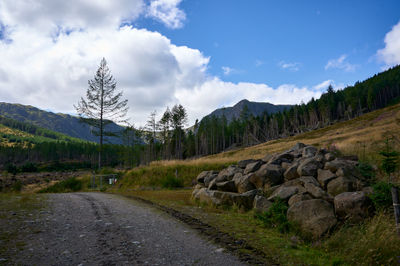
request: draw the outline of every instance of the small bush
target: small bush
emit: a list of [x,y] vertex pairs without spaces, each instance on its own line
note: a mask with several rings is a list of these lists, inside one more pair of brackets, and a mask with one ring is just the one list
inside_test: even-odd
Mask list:
[[370,197],[374,204],[375,208],[379,210],[383,209],[387,209],[391,207],[392,205],[391,189],[392,185],[386,182],[381,181],[373,185],[373,193]]
[[11,174],[16,175],[18,171],[17,167],[13,164],[8,164],[6,167],[6,171]]
[[281,233],[289,232],[292,226],[288,220],[286,215],[288,208],[287,203],[280,199],[278,199],[274,201],[272,205],[268,211],[260,214],[256,214],[256,218],[260,219],[263,222],[264,226],[269,227],[277,228]]
[[51,193],[72,192],[78,191],[82,189],[82,181],[75,178],[75,177],[65,180],[61,181],[47,188],[43,189],[38,192],[43,193]]
[[167,176],[161,179],[160,182],[162,187],[165,188],[169,189],[176,188],[180,188],[184,186],[183,180],[175,177],[176,176],[171,175],[167,175]]
[[358,166],[357,167],[360,172],[362,175],[366,180],[369,184],[374,182],[375,180],[375,172],[372,166],[368,163],[364,162],[360,162]]
[[24,172],[37,172],[38,170],[37,166],[35,164],[31,163],[27,163],[25,164],[21,167],[21,171]]

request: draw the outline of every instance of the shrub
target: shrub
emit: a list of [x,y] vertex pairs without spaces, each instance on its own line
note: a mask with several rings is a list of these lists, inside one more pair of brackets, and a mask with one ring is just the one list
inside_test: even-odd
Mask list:
[[65,180],[61,181],[51,186],[46,188],[39,191],[41,193],[54,193],[69,192],[74,191],[72,192],[78,191],[82,189],[82,181],[75,178],[75,177]]
[[35,164],[31,163],[26,163],[21,167],[21,171],[24,172],[37,172],[38,170],[38,169]]
[[9,164],[6,166],[6,170],[9,174],[10,173],[14,175],[16,175],[16,174],[18,171],[17,167],[13,164]]
[[392,205],[391,189],[392,185],[386,182],[381,181],[377,183],[372,186],[374,192],[373,193],[370,197],[374,204],[375,208],[379,210],[383,209],[387,209],[391,207]]
[[286,215],[288,208],[286,202],[278,198],[274,201],[272,205],[268,211],[260,214],[256,214],[256,218],[257,218],[263,222],[264,226],[269,227],[277,228],[281,233],[289,232],[292,226],[288,220]]
[[368,183],[371,183],[375,181],[375,172],[372,166],[368,163],[364,162],[360,162],[358,166],[357,167],[360,172],[364,178],[365,178]]

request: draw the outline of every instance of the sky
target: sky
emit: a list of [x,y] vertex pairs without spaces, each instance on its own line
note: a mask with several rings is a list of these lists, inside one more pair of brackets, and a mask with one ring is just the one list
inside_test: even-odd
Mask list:
[[102,58],[106,58],[110,69],[124,98],[128,99],[130,123],[136,126],[144,126],[151,112],[156,111],[159,119],[168,106],[181,103],[186,109],[189,117],[188,126],[217,108],[231,106],[243,99],[276,104],[298,104],[320,96],[331,83],[335,89],[341,89],[400,63],[400,0],[331,1],[201,0],[22,0],[0,0],[0,102],[20,103],[55,112],[76,114],[74,107],[86,92],[88,80],[93,78]]

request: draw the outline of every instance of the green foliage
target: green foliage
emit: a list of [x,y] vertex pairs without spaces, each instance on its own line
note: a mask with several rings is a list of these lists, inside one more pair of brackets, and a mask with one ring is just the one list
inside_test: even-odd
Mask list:
[[292,226],[288,220],[286,215],[288,208],[288,206],[285,201],[282,200],[278,198],[274,201],[272,205],[268,211],[260,214],[255,214],[255,217],[262,221],[264,225],[264,226],[269,227],[277,228],[281,233],[285,233],[290,231],[292,227]]
[[83,184],[81,180],[79,180],[74,177],[66,180],[61,181],[51,186],[46,188],[39,191],[41,193],[54,193],[71,192],[75,192],[81,190],[83,186],[81,185]]
[[360,172],[367,182],[369,184],[374,182],[375,180],[375,172],[371,164],[370,164],[366,162],[359,162],[359,164],[357,167]]
[[6,171],[11,174],[16,175],[18,171],[17,166],[13,164],[8,164],[6,167]]
[[170,189],[177,188],[181,188],[185,185],[184,184],[183,180],[176,177],[172,175],[168,175],[166,176],[160,180],[161,187],[164,188]]
[[392,185],[386,182],[381,181],[377,183],[372,186],[373,190],[373,194],[369,196],[373,202],[375,207],[377,210],[386,209],[390,208],[392,206],[392,202],[391,191]]
[[37,172],[38,170],[37,166],[34,164],[30,162],[26,163],[21,167],[21,172]]

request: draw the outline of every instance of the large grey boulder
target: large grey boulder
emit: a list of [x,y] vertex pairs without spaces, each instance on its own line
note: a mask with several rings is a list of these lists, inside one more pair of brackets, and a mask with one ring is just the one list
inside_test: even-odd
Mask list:
[[300,143],[296,143],[293,147],[289,149],[289,152],[302,152],[302,150],[305,146],[306,148],[306,145],[302,143],[298,142]]
[[307,183],[310,183],[318,187],[320,187],[320,186],[317,180],[312,176],[302,176],[298,179],[299,181],[303,186]]
[[323,188],[326,189],[328,183],[332,180],[336,178],[336,175],[329,170],[318,169],[318,181]]
[[299,176],[312,176],[316,177],[317,175],[317,171],[321,166],[321,164],[313,158],[308,158],[303,161],[300,164],[297,169]]
[[327,192],[333,197],[344,192],[350,192],[355,191],[356,187],[356,179],[353,177],[345,177],[341,176],[343,177],[338,177],[329,182],[327,186]]
[[345,192],[338,195],[334,198],[334,203],[336,215],[342,220],[346,220],[350,223],[357,223],[361,222],[366,218],[373,214],[373,205],[370,199],[366,196],[364,192],[360,191],[355,192]]
[[213,193],[206,188],[202,188],[194,195],[192,195],[194,199],[200,202],[200,203],[204,203],[210,205],[215,204],[213,205],[217,205],[219,202],[218,203],[214,197],[213,198]]
[[265,164],[261,166],[259,170],[255,172],[255,174],[250,177],[250,181],[254,184],[256,188],[263,188],[266,183],[268,186],[272,186],[280,184],[283,182],[283,170],[281,166],[280,165],[270,164]]
[[236,173],[241,172],[244,170],[235,165],[232,165],[220,171],[216,179],[217,179],[217,182],[221,182],[228,181],[232,180],[233,177]]
[[332,227],[336,225],[337,221],[332,204],[324,200],[318,199],[313,199],[311,200],[300,201],[290,206],[287,212],[287,216],[289,221],[297,223],[300,227],[305,233],[309,234],[315,238],[317,238],[328,232]]
[[238,193],[244,193],[248,191],[256,189],[256,188],[252,182],[250,182],[250,177],[255,174],[254,173],[250,173],[250,174],[243,176],[242,176],[239,178],[235,178],[233,179],[235,183]]
[[241,169],[245,169],[246,167],[249,163],[253,163],[259,160],[251,159],[248,159],[244,160],[238,161],[238,167],[243,168]]
[[212,177],[210,176],[216,177],[218,173],[217,171],[203,171],[197,176],[196,181],[201,184],[205,184],[203,185],[208,186],[208,184],[206,185],[205,183],[206,179],[208,179],[208,183],[211,181],[209,177]]
[[247,210],[251,209],[253,206],[253,202],[255,197],[258,193],[258,191],[256,190],[252,190],[242,194],[229,192],[215,191],[211,194],[213,198],[212,203],[217,206],[223,206],[221,205],[230,206],[235,205],[242,209]]
[[336,173],[337,170],[341,168],[352,168],[356,166],[357,164],[357,163],[353,161],[336,158],[335,160],[329,161],[325,163],[324,168],[325,170],[329,170],[334,173]]
[[209,184],[208,189],[211,190],[217,190],[217,178],[214,178]]
[[219,183],[216,183],[217,190],[221,191],[232,192],[237,192],[235,184],[235,182],[231,180],[232,181],[227,181]]
[[288,201],[290,197],[297,193],[298,193],[299,190],[298,187],[292,186],[287,187],[285,186],[281,186],[273,192],[273,194],[267,199],[270,201],[274,201],[278,198],[282,199],[283,200]]
[[209,174],[204,177],[204,183],[205,187],[209,187],[209,186],[211,182],[212,181],[218,176],[218,172],[216,171],[210,171],[207,173]]
[[295,163],[288,167],[284,173],[284,176],[285,180],[290,180],[294,179],[299,178],[299,173],[298,175],[297,169],[299,165],[296,161]]
[[313,199],[312,196],[305,192],[306,193],[299,193],[294,195],[289,199],[288,204],[290,206],[291,206],[296,203],[302,201]]
[[316,147],[312,146],[308,146],[304,147],[302,152],[302,156],[306,158],[313,157],[315,156],[318,150]]
[[262,164],[262,161],[257,161],[255,162],[254,162],[247,164],[246,169],[245,167],[244,173],[245,175],[256,171],[259,169]]
[[315,198],[323,199],[327,201],[332,202],[333,200],[333,198],[325,191],[318,185],[318,186],[312,183],[305,183],[304,186],[307,192]]
[[272,205],[272,202],[268,200],[264,196],[258,195],[256,195],[254,199],[253,207],[255,211],[259,213],[263,213],[268,211]]

